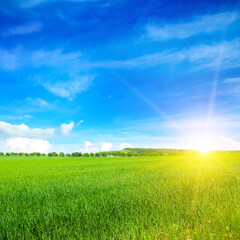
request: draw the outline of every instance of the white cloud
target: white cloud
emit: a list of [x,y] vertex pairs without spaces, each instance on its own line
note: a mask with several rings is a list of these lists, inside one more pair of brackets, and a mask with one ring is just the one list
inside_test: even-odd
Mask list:
[[49,105],[48,102],[40,98],[33,98],[35,99],[31,98],[27,98],[26,100],[29,104],[40,107],[44,107]]
[[36,152],[47,153],[48,152],[50,148],[50,144],[47,140],[39,139],[34,139],[26,138],[16,137],[14,138],[9,138],[4,141],[1,145],[3,145],[1,147],[7,152],[28,152],[28,153],[32,152]]
[[119,145],[119,150],[121,150],[125,148],[133,148],[133,146],[131,144],[127,143],[122,143],[120,144]]
[[60,129],[62,134],[66,136],[67,135],[69,135],[75,124],[74,121],[68,124],[64,124],[66,123],[61,124]]
[[182,23],[160,25],[150,24],[146,26],[147,33],[147,37],[151,38],[152,40],[156,40],[165,41],[171,39],[183,39],[201,33],[210,33],[214,31],[223,30],[229,25],[238,19],[238,12],[224,12],[226,13],[221,13],[213,15],[207,15],[195,17],[193,21]]
[[75,125],[78,126],[85,121],[81,120]]
[[13,28],[11,28],[4,33],[3,32],[3,36],[20,35],[29,34],[34,32],[38,32],[42,30],[42,24],[37,22],[34,22],[24,25],[17,26]]
[[76,79],[68,81],[59,81],[51,83],[52,82],[45,82],[41,81],[40,84],[44,86],[47,90],[55,95],[63,98],[67,98],[70,100],[71,100],[78,94],[82,92],[87,90],[94,78],[93,76],[78,76]]
[[62,151],[66,153],[78,152],[87,153],[85,152],[91,153],[91,152],[95,153],[96,152],[111,151],[113,148],[113,144],[110,142],[101,142],[93,143],[89,141],[86,141],[82,144],[75,143],[69,144],[59,144],[55,145],[53,144],[52,143],[50,152],[51,151],[61,152]]
[[230,138],[222,137],[224,136],[219,136],[216,140],[215,138],[214,149],[221,150],[238,150],[239,152],[240,148],[240,142],[238,141],[236,141]]
[[110,151],[112,148],[112,143],[108,142],[102,142],[98,144],[100,148],[101,151]]
[[111,144],[113,143],[107,142],[92,143],[89,141],[85,141],[83,147],[80,148],[80,151],[84,153],[85,152],[89,152],[87,153],[95,152],[93,153],[98,152],[109,151],[111,150],[113,145]]
[[54,134],[54,130],[53,128],[49,128],[45,129],[37,128],[30,129],[27,125],[23,124],[18,125],[14,125],[1,121],[0,122],[0,136],[7,137],[14,137],[33,138],[47,138],[53,135]]

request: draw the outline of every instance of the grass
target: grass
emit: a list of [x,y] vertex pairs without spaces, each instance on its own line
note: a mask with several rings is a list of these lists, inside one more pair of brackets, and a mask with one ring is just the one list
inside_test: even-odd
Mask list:
[[105,158],[89,158],[5,157],[0,158],[0,239],[155,239],[240,239],[240,153],[223,153],[214,155],[184,156]]

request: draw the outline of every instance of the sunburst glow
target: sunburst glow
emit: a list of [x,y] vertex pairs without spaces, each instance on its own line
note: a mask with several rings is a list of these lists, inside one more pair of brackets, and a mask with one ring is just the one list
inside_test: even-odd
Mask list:
[[194,147],[195,149],[201,151],[199,152],[205,153],[210,152],[208,151],[213,150],[214,145],[212,141],[214,141],[208,137],[204,136],[199,136],[196,142],[195,143],[195,147]]
[[188,138],[187,143],[188,148],[192,149],[197,150],[202,153],[206,153],[212,150],[215,150],[216,145],[215,142],[214,138],[210,137],[211,136],[202,135],[198,134],[200,135],[194,135],[194,137]]

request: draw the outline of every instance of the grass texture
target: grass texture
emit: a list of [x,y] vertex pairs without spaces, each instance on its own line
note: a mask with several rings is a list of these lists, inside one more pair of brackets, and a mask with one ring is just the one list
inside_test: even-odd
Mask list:
[[0,239],[105,239],[194,239],[240,239],[240,153],[219,153],[214,154],[182,156],[142,157],[76,158],[72,157],[55,158],[39,157],[0,157]]

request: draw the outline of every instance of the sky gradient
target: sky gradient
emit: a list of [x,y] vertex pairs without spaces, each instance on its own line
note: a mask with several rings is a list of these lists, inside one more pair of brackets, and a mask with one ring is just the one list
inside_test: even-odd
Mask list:
[[0,151],[23,151],[27,152],[38,151],[42,152],[57,151],[71,152],[75,151],[90,152],[116,150],[131,146],[138,147],[196,148],[205,144],[212,149],[240,149],[240,1],[197,1],[117,0],[113,1],[101,0],[0,0],[0,81],[1,85],[0,104]]

